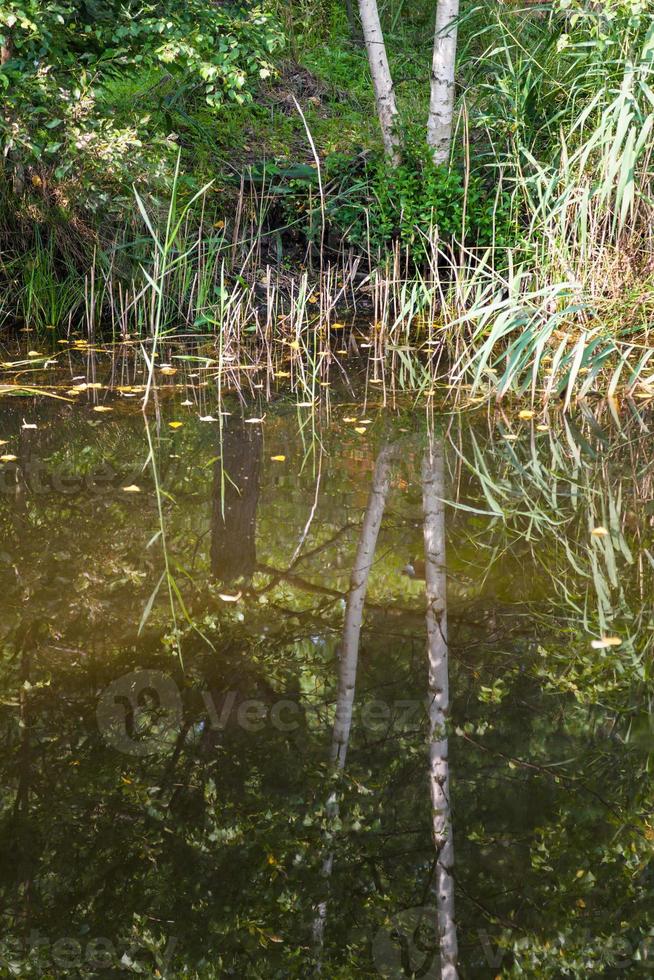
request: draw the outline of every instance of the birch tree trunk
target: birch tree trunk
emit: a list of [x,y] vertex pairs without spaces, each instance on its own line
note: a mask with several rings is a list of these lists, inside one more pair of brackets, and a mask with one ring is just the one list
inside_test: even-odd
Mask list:
[[440,949],[441,980],[457,980],[458,949],[454,908],[454,885],[453,870],[454,856],[450,798],[447,723],[449,704],[445,532],[444,491],[444,464],[441,446],[434,442],[427,450],[422,464],[425,561],[427,646],[429,673],[429,733],[430,783],[434,842],[437,857],[435,876],[436,903],[438,920],[437,925]]
[[455,65],[457,42],[457,24],[459,12],[459,0],[438,0],[431,77],[430,103],[427,130],[427,141],[432,150],[434,162],[440,164],[448,161],[450,152],[453,117],[455,82]]
[[[346,605],[340,661],[336,713],[333,729],[330,760],[334,770],[339,773],[345,768],[352,721],[358,663],[359,642],[369,576],[372,566],[390,483],[391,465],[395,450],[395,446],[384,446],[379,454],[374,470],[371,489],[365,514],[352,573]],[[319,902],[313,928],[314,941],[318,948],[322,946],[327,910],[327,900]],[[334,856],[331,850],[323,860],[322,875],[327,879],[331,876]],[[338,805],[333,792],[328,799],[327,812],[330,822],[338,815]]]
[[363,36],[367,52],[374,89],[376,103],[386,155],[395,167],[400,161],[400,142],[396,127],[398,113],[394,90],[376,0],[359,0],[359,7]]

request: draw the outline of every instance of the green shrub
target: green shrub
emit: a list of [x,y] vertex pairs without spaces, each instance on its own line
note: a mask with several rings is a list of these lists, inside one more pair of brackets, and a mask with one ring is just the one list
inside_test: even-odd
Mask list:
[[120,91],[120,81],[161,73],[190,101],[212,107],[248,101],[255,86],[275,71],[270,57],[281,45],[283,39],[274,21],[255,3],[222,4],[204,0],[187,0],[182,4],[169,0],[46,0],[0,0],[0,42],[6,54],[0,69],[0,156],[9,159],[11,173],[28,171],[25,186],[39,188],[45,175],[53,185],[81,180],[84,202],[99,207],[121,183],[129,196],[131,183],[144,175],[155,188],[162,173],[169,173],[177,152],[174,139],[167,141],[168,131],[160,128],[165,118],[151,115],[138,99],[123,116],[106,96],[112,87]]
[[[331,236],[370,253],[383,252],[397,242],[407,249],[415,262],[423,261],[429,249],[429,240],[437,236],[442,247],[463,241],[473,247],[507,247],[517,243],[518,230],[509,195],[478,175],[469,174],[467,181],[463,169],[435,165],[426,147],[411,142],[405,147],[402,164],[392,168],[380,154],[362,154],[354,158],[342,155],[332,155],[325,160],[325,214]],[[283,191],[287,219],[297,221],[298,215],[304,215],[304,231],[308,238],[316,242],[320,236],[322,216],[317,185],[316,173],[292,181]]]

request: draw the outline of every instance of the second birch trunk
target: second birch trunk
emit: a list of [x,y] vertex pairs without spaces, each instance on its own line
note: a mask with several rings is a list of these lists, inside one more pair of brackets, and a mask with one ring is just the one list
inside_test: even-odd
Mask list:
[[450,154],[454,104],[455,82],[455,65],[457,42],[457,25],[459,13],[459,0],[438,0],[432,65],[430,103],[427,130],[427,141],[432,150],[434,162],[438,164],[447,163]]

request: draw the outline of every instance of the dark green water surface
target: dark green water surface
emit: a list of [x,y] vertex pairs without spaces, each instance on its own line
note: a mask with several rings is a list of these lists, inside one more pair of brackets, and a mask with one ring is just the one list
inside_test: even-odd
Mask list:
[[[101,385],[64,400],[27,396],[0,399],[0,453],[16,457],[0,464],[0,976],[35,977],[306,978],[440,977],[428,769],[421,465],[430,437],[445,457],[450,699],[449,751],[460,975],[468,978],[647,976],[654,967],[654,794],[650,780],[654,555],[654,438],[650,413],[634,404],[589,406],[566,418],[559,410],[520,419],[518,409],[427,415],[424,406],[332,393],[328,404],[298,408],[291,394],[243,404],[179,375],[153,396],[144,420],[137,394],[128,368],[104,362],[92,379],[82,358],[48,375],[59,391],[90,381]],[[345,771],[335,776],[329,762],[345,607],[378,453],[394,446],[390,486],[370,576],[359,649],[354,710]],[[323,946],[313,936],[319,903],[326,908]],[[330,876],[323,873],[325,855],[334,855]]]

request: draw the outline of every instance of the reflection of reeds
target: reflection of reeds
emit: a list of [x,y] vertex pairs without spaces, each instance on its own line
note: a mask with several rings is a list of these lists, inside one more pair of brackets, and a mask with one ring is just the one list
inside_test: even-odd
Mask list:
[[544,634],[560,637],[560,645],[542,651],[545,682],[572,692],[589,703],[644,681],[653,640],[649,624],[654,561],[643,539],[643,502],[650,500],[653,490],[649,466],[642,467],[642,460],[649,457],[650,430],[636,406],[622,421],[607,407],[575,417],[563,416],[560,427],[538,430],[538,419],[516,425],[506,418],[481,441],[477,431],[469,430],[452,441],[454,457],[466,489],[452,505],[488,517],[491,523],[485,544],[494,563],[510,550],[526,550],[530,567],[543,569],[543,581],[551,583],[551,594],[534,604],[534,616],[542,623]]

